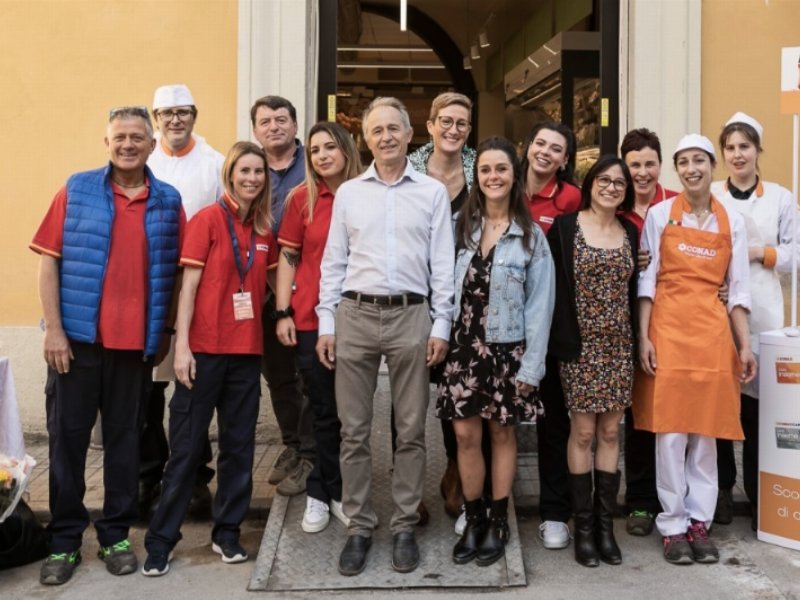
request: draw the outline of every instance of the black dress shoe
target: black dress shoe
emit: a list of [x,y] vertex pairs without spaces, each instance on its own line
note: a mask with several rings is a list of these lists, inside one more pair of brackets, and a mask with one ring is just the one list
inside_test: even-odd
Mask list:
[[347,538],[345,546],[341,553],[339,563],[339,573],[345,576],[353,576],[362,572],[365,569],[367,553],[371,545],[371,538],[358,535],[352,535]]
[[413,532],[402,532],[393,535],[393,546],[392,565],[395,570],[402,573],[410,572],[416,569],[419,563],[419,552],[415,537]]

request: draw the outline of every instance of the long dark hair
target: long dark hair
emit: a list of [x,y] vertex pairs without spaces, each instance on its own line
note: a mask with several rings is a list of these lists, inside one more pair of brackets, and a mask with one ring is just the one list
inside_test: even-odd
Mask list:
[[566,148],[567,162],[565,168],[556,170],[556,176],[559,187],[563,187],[564,183],[574,184],[574,171],[577,147],[575,136],[571,128],[561,123],[555,122],[544,122],[538,124],[533,127],[524,145],[520,167],[521,165],[522,180],[525,184],[525,179],[529,168],[528,153],[529,148],[539,131],[545,129],[553,131],[563,136],[566,141]]
[[604,173],[613,166],[619,166],[623,173],[624,178],[627,184],[623,197],[623,201],[617,209],[624,212],[632,210],[635,202],[635,193],[633,187],[633,181],[628,168],[624,160],[615,155],[607,154],[600,157],[596,163],[591,167],[584,179],[581,190],[581,209],[591,208],[591,194],[593,184],[596,178]]
[[459,213],[456,225],[456,245],[459,249],[464,248],[475,249],[477,245],[472,236],[474,230],[478,225],[482,226],[482,219],[485,214],[485,197],[478,183],[478,171],[481,155],[485,152],[493,150],[501,151],[505,153],[513,167],[513,176],[514,180],[510,194],[509,203],[509,216],[523,231],[523,247],[529,250],[534,226],[524,196],[520,165],[517,159],[514,145],[507,138],[494,136],[481,141],[476,148],[476,157],[473,169],[475,182],[468,197]]

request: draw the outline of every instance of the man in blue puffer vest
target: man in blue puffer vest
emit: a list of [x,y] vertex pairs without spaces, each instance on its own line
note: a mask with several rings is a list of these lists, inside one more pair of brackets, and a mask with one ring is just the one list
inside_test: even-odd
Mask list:
[[56,373],[54,402],[48,406],[52,452],[50,468],[51,554],[42,565],[40,579],[43,584],[62,584],[69,580],[81,560],[80,549],[83,531],[89,526],[89,515],[83,503],[85,488],[84,472],[91,429],[99,409],[102,421],[104,453],[104,504],[102,517],[94,521],[100,545],[99,556],[114,576],[137,571],[137,560],[128,538],[129,527],[137,518],[139,432],[147,384],[156,354],[161,350],[165,329],[173,326],[170,308],[176,279],[180,238],[185,219],[178,191],[155,178],[145,163],[155,144],[149,115],[145,107],[125,107],[111,110],[105,142],[111,162],[101,169],[74,174],[56,195],[30,246],[41,255],[39,284],[45,324],[44,358]]

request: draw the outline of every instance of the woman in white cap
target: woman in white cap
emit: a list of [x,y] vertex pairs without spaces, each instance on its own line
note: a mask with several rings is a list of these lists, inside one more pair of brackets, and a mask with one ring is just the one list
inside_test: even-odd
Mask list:
[[[747,234],[752,300],[752,308],[748,319],[753,351],[758,356],[758,335],[762,332],[781,328],[784,324],[784,303],[778,272],[790,272],[792,265],[791,253],[796,220],[795,200],[788,190],[775,183],[763,181],[759,175],[758,158],[762,150],[763,128],[757,120],[738,111],[726,123],[718,140],[729,178],[712,184],[712,192],[726,208],[737,212],[743,216]],[[745,435],[743,450],[743,487],[752,506],[754,530],[758,489],[758,377],[741,388],[741,422]],[[732,521],[732,490],[737,476],[732,441],[718,440],[719,495],[714,520],[724,525]]]
[[[634,389],[634,418],[637,428],[656,432],[657,495],[664,510],[656,517],[656,525],[663,538],[665,560],[675,564],[718,562],[718,551],[708,537],[707,528],[712,521],[717,495],[717,471],[715,438],[743,439],[739,417],[740,384],[753,380],[757,366],[750,345],[747,316],[750,306],[748,255],[744,221],[740,214],[727,209],[711,194],[711,179],[716,160],[713,144],[705,137],[692,133],[681,139],[672,158],[684,192],[652,207],[647,213],[642,246],[653,256],[650,265],[641,273],[639,284],[639,356],[643,373],[636,378]],[[729,287],[727,309],[718,299],[719,286],[725,281]]]

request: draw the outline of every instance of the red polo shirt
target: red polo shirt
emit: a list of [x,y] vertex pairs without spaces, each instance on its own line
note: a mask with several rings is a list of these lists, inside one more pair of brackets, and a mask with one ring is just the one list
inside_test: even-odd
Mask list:
[[526,198],[532,219],[542,228],[543,232],[547,234],[554,220],[558,216],[579,210],[581,202],[581,192],[577,187],[568,183],[558,184],[555,175],[538,193],[531,196],[526,194]]
[[[111,230],[111,239],[99,310],[96,342],[109,349],[128,350],[143,350],[145,342],[145,325],[147,304],[148,248],[144,223],[144,217],[149,191],[149,181],[146,181],[146,189],[133,198],[128,198],[121,187],[111,182],[114,199],[114,217]],[[67,190],[64,186],[56,195],[30,245],[34,251],[61,258],[63,243],[63,232],[67,206]],[[179,237],[185,225],[185,215],[181,207],[179,226]]]
[[330,226],[334,197],[325,184],[320,182],[318,190],[318,197],[314,207],[313,218],[309,223],[309,214],[307,206],[308,191],[304,183],[296,189],[283,215],[278,241],[280,245],[300,250],[300,261],[295,274],[295,286],[291,303],[295,312],[294,321],[298,331],[314,331],[318,329],[318,320],[315,309],[318,303],[321,274],[321,263]]
[[[666,199],[676,196],[678,192],[663,188],[660,184],[657,184],[655,195],[648,208],[653,206],[661,202]],[[642,237],[642,232],[644,224],[644,219],[633,209],[622,214],[622,216],[635,225],[638,231],[640,242]]]
[[[234,317],[233,295],[240,290],[240,277],[235,263],[226,210],[219,202],[202,209],[189,221],[181,253],[180,263],[185,267],[203,269],[195,300],[194,311],[189,333],[189,344],[192,351],[214,354],[252,354],[259,355],[263,354],[262,312],[267,284],[267,270],[277,266],[278,252],[271,233],[255,235],[255,255],[252,266],[245,276],[244,291],[250,292],[254,318],[236,321]],[[233,223],[239,246],[242,268],[246,267],[251,244],[252,220],[242,223],[238,217],[233,217]],[[238,208],[237,204],[225,194],[223,199],[235,216]]]

